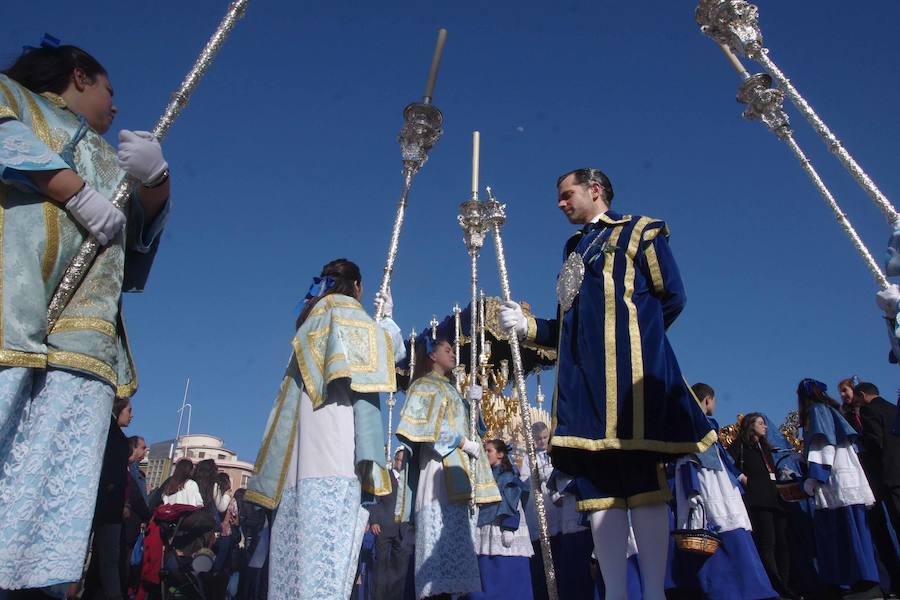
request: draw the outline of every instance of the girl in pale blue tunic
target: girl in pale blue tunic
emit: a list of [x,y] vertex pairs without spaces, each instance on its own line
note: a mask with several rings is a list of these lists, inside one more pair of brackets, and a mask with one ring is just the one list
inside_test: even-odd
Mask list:
[[[468,440],[469,406],[447,377],[455,365],[454,351],[448,341],[424,335],[416,348],[415,371],[407,393],[396,435],[407,449],[405,456],[407,463],[398,492],[397,517],[406,522],[413,516],[416,529],[415,570],[416,598],[434,597],[447,598],[451,595],[482,591],[474,539],[474,527],[469,502],[473,495],[477,505],[499,502],[501,498],[486,458],[481,451],[481,440],[477,435]],[[477,386],[469,396],[481,396]]]
[[364,505],[391,491],[391,479],[384,465],[384,438],[378,393],[396,390],[394,363],[406,356],[399,329],[391,319],[390,293],[382,299],[386,317],[378,324],[366,314],[358,300],[362,293],[361,275],[357,266],[344,258],[327,263],[311,287],[292,342],[294,350],[282,382],[244,499],[276,511],[271,529],[269,583],[269,600],[346,600],[350,595],[368,515]]
[[[118,152],[100,136],[110,128],[116,111],[111,83],[103,67],[87,53],[73,46],[60,46],[47,38],[40,48],[28,49],[0,77],[0,365],[0,589],[37,588],[78,581],[82,574],[113,399],[130,397],[138,387],[120,310],[122,291],[142,291],[168,210],[168,167],[157,140],[147,132],[120,131]],[[88,235],[104,246],[52,330],[47,331],[47,305],[65,270]],[[127,173],[143,183],[127,202],[127,216],[108,201]]]

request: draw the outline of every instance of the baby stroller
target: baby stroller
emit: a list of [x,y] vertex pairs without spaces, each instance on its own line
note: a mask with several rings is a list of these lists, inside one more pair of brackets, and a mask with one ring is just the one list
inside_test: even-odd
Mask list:
[[152,517],[144,543],[144,555],[141,570],[141,586],[136,600],[205,600],[203,577],[212,567],[214,556],[210,548],[214,540],[215,520],[208,512],[193,506],[176,504],[159,506]]

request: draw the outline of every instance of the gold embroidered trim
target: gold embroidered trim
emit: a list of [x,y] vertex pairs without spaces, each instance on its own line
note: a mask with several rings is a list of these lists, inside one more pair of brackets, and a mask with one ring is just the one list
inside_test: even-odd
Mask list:
[[620,498],[599,498],[580,501],[576,502],[576,510],[580,512],[589,512],[601,510],[606,510],[615,508],[624,509],[628,507],[627,500]]
[[0,350],[0,365],[12,367],[39,368],[46,368],[47,364],[47,357],[42,354],[32,353],[10,350]]
[[0,89],[6,101],[8,108],[12,110],[12,118],[20,119],[19,115],[21,115],[21,109],[13,93],[6,84],[0,81]]
[[654,490],[632,496],[626,499],[626,501],[628,508],[635,508],[643,506],[647,506],[657,504],[666,504],[671,498],[671,493],[667,490]]
[[65,351],[50,351],[47,356],[47,361],[48,365],[60,367],[69,367],[90,373],[110,383],[115,386],[117,382],[117,376],[111,367],[105,363],[97,359],[87,355],[75,352]]
[[643,240],[647,241],[651,241],[655,239],[661,232],[666,237],[670,236],[669,235],[668,225],[663,225],[663,226],[651,229],[646,231],[643,235]]
[[88,330],[98,332],[112,338],[116,338],[116,329],[113,324],[99,318],[87,317],[66,317],[58,320],[50,334],[64,333],[62,332]]
[[647,246],[645,251],[645,255],[650,272],[652,285],[655,292],[661,295],[665,291],[663,278],[655,249],[655,248],[652,244]]
[[622,225],[628,223],[632,219],[632,215],[623,215],[619,220],[615,220],[609,217],[607,213],[601,213],[599,220],[605,223],[613,225]]
[[65,100],[60,96],[52,92],[47,91],[40,94],[40,95],[48,100],[59,108],[66,108],[67,104]]
[[[283,379],[276,402],[275,414],[267,431],[256,460],[254,474],[259,474],[259,468],[264,464],[268,454],[270,445],[282,413],[288,388],[292,379],[288,374]],[[254,498],[250,501],[272,509],[276,507],[280,498],[290,461],[285,458],[281,468],[274,498],[270,498],[257,491],[248,489],[246,493],[247,499]],[[297,415],[292,424],[292,433],[289,443],[287,457],[291,456],[296,435],[296,429],[299,417],[299,408],[298,406]]]
[[[617,385],[616,342],[616,289],[613,273],[615,262],[614,256],[604,261],[603,270],[603,280],[605,305],[604,324],[605,364],[605,380],[606,384],[605,397],[605,438],[616,438],[618,421],[617,407],[618,389]],[[615,246],[622,231],[622,227],[617,227],[610,235],[607,243],[611,246]]]
[[713,430],[707,433],[699,442],[670,442],[646,439],[637,440],[627,439],[592,439],[573,436],[553,436],[550,441],[550,447],[561,447],[593,451],[616,450],[637,450],[652,451],[673,454],[700,453],[709,448],[717,439],[717,433]]
[[536,319],[532,316],[527,316],[526,319],[527,329],[526,333],[525,340],[533,342],[536,338],[537,332]]
[[41,262],[41,271],[43,280],[45,283],[49,280],[57,261],[59,249],[59,221],[61,210],[54,202],[44,200],[43,208],[46,236],[46,243],[44,252]]
[[632,438],[636,440],[643,439],[644,435],[644,377],[641,338],[636,306],[633,301],[635,273],[634,262],[643,230],[652,220],[646,217],[641,217],[633,228],[626,252],[626,264],[623,299],[628,313],[629,339],[631,364],[632,386]]
[[0,106],[0,119],[7,119],[9,118],[18,120],[18,117],[14,111],[10,108],[4,106]]

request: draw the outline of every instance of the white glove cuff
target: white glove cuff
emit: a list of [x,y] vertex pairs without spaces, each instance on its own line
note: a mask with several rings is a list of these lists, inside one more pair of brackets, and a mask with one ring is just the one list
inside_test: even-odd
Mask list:
[[476,442],[472,440],[466,440],[463,445],[463,451],[467,454],[473,458],[477,459],[480,455],[481,451],[481,446]]

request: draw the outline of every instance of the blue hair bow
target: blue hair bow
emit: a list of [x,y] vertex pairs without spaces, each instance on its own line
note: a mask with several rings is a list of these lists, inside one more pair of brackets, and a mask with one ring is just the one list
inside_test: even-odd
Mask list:
[[811,378],[807,378],[801,381],[801,386],[805,395],[808,397],[814,397],[816,388],[823,394],[827,391],[827,385],[824,383]]
[[[57,48],[60,44],[60,39],[53,36],[48,33],[44,33],[39,47],[44,48]],[[34,46],[23,46],[23,52],[36,49]]]
[[431,335],[425,335],[425,342],[426,354],[432,353],[434,349],[434,341]]
[[855,388],[860,383],[860,379],[858,375],[853,375],[850,379],[851,385]]
[[303,299],[295,306],[294,311],[295,315],[299,315],[302,310],[304,305],[310,300],[322,295],[333,287],[336,282],[332,277],[326,276],[321,277],[314,277],[312,283]]
[[322,295],[329,290],[335,285],[335,281],[332,277],[326,276],[321,277],[314,277],[305,297],[304,300],[308,300]]

